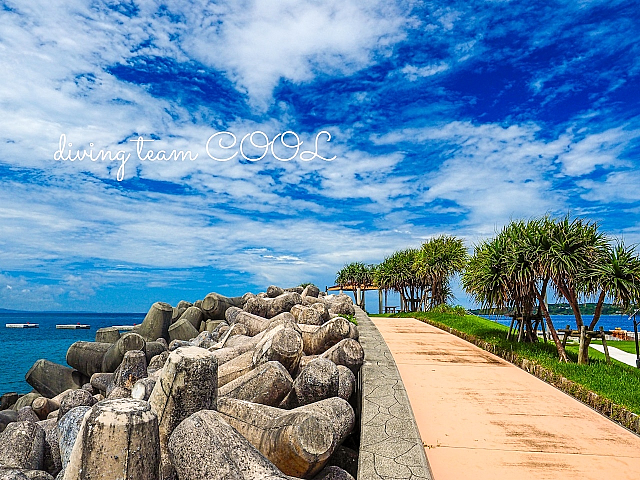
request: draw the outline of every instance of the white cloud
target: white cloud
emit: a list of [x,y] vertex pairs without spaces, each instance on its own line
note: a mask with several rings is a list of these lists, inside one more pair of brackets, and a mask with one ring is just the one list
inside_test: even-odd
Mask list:
[[[567,175],[579,176],[592,172],[596,166],[625,167],[628,161],[621,158],[624,148],[638,136],[638,132],[621,129],[613,129],[596,133],[580,131],[578,135],[570,130],[553,139],[541,138],[541,128],[532,123],[505,127],[495,124],[477,124],[455,121],[447,124],[424,128],[403,129],[372,139],[379,144],[413,144],[424,145],[425,150],[439,152],[442,163],[420,179],[422,193],[417,197],[428,205],[445,199],[454,203],[454,214],[461,208],[465,213],[463,223],[457,226],[460,232],[473,231],[477,235],[492,235],[497,225],[501,225],[513,218],[534,216],[549,212],[564,212],[575,206],[575,194],[581,188],[594,188],[596,182],[588,180],[577,182],[573,191],[565,184],[562,188],[556,187]],[[618,174],[612,175],[609,181],[620,183]],[[598,200],[594,192],[583,198]]]
[[224,10],[199,18],[199,25],[189,38],[183,39],[183,48],[191,55],[205,63],[227,72],[237,85],[246,89],[255,105],[264,108],[270,103],[272,90],[281,78],[296,83],[308,81],[318,74],[348,74],[371,64],[377,54],[383,53],[389,46],[403,38],[407,15],[392,3],[380,1],[361,2],[350,0],[334,0],[320,3],[307,1],[288,0],[280,2],[248,1],[225,4]]
[[640,132],[631,132],[621,128],[614,128],[602,132],[590,134],[576,140],[567,135],[559,138],[558,143],[565,143],[563,150],[558,156],[558,160],[562,165],[562,172],[571,176],[579,176],[588,174],[594,171],[597,166],[606,167],[623,167],[627,165],[626,161],[620,157],[629,139],[638,136]]
[[578,182],[579,186],[587,191],[581,196],[586,200],[594,202],[611,203],[632,203],[640,201],[640,172],[631,170],[624,170],[610,173],[601,181],[585,179]]
[[408,80],[413,82],[414,81],[421,77],[429,77],[448,70],[450,68],[448,64],[442,61],[441,63],[429,65],[422,67],[417,67],[413,65],[407,65],[400,70],[404,73]]

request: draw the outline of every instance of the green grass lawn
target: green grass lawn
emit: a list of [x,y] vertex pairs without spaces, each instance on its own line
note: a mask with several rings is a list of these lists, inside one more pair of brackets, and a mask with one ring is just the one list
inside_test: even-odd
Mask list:
[[[607,345],[610,347],[614,347],[624,351],[636,355],[636,347],[634,341],[613,341],[607,340]],[[591,342],[594,344],[601,344],[602,342],[600,340]]]
[[590,365],[576,365],[578,345],[567,345],[567,352],[573,363],[562,363],[558,361],[557,351],[554,342],[522,343],[506,340],[508,327],[486,319],[472,315],[460,316],[444,313],[415,312],[384,315],[398,318],[400,322],[402,317],[426,318],[471,335],[517,353],[523,357],[535,361],[543,366],[636,413],[640,413],[640,370],[613,360],[611,365],[606,364],[604,355],[590,349]]

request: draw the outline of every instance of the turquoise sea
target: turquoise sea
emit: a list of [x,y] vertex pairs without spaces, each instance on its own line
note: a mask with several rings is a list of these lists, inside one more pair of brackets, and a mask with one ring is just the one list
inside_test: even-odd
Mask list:
[[[97,330],[105,326],[139,324],[144,317],[145,313],[51,313],[45,312],[9,313],[1,312],[0,317],[0,394],[11,391],[26,393],[32,389],[24,380],[25,375],[34,362],[41,358],[65,365],[66,351],[71,344],[78,340],[93,341]],[[90,330],[64,330],[55,328],[56,324],[78,324],[90,324]],[[26,323],[39,323],[39,328],[5,328],[6,323]]]

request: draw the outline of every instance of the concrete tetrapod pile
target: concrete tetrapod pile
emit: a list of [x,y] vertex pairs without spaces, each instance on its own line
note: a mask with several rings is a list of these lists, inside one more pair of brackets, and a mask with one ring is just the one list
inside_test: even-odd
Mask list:
[[272,285],[262,294],[230,298],[213,292],[193,304],[182,301],[175,307],[159,302],[152,305],[142,324],[124,335],[112,328],[98,330],[95,342],[75,342],[67,351],[67,362],[72,368],[39,359],[25,376],[34,391],[27,395],[5,394],[0,399],[0,480],[39,479],[221,480],[304,479],[331,480],[353,479],[356,475],[358,438],[354,438],[355,412],[349,401],[355,389],[356,375],[365,358],[355,325],[340,315],[354,315],[354,305],[347,295],[326,295],[312,285],[285,290]]

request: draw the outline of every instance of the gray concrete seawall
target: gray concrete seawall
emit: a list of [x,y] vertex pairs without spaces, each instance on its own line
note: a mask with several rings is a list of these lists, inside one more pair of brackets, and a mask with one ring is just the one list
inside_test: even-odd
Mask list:
[[360,416],[360,443],[358,473],[358,480],[368,480],[405,479],[410,480],[425,479],[432,480],[432,476],[419,432],[407,394],[393,357],[379,331],[364,311],[356,307],[356,315],[360,337],[359,340],[365,352],[364,363],[358,375],[357,389],[358,409]]

